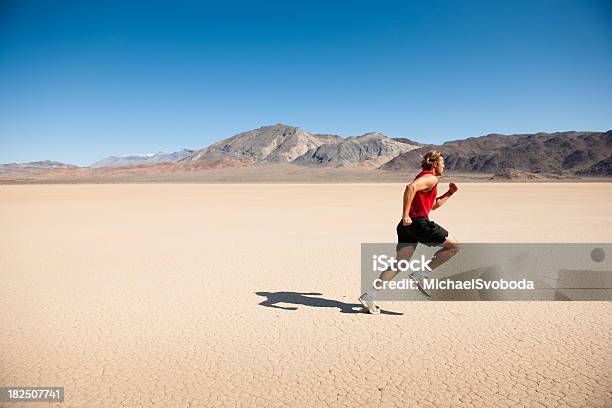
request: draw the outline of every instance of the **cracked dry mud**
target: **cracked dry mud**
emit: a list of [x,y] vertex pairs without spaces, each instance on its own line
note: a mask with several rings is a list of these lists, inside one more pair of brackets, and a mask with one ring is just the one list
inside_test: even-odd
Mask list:
[[[60,406],[64,407],[365,406],[404,407],[612,407],[612,303],[603,302],[383,302],[383,309],[394,313],[372,316],[358,312],[360,242],[393,242],[403,188],[402,184],[364,185],[256,185],[144,184],[140,185],[56,185],[0,186],[1,267],[0,304],[0,386],[65,386],[65,403],[0,404],[9,407]],[[612,184],[464,184],[450,202],[431,216],[463,242],[610,242]]]

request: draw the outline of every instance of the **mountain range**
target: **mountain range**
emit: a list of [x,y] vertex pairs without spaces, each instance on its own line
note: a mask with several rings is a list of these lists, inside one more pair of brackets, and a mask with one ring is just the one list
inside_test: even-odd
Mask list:
[[[504,135],[496,134],[446,142],[440,145],[420,143],[407,138],[391,138],[375,131],[357,136],[344,137],[330,134],[314,134],[299,128],[279,123],[247,131],[221,140],[199,150],[183,149],[172,153],[136,154],[113,156],[97,161],[89,166],[93,170],[101,170],[105,168],[132,169],[144,168],[158,172],[187,172],[196,170],[274,164],[289,164],[304,167],[318,167],[376,169],[394,172],[418,170],[422,155],[432,149],[439,149],[444,155],[447,170],[459,172],[498,173],[505,177],[523,172],[566,175],[612,176],[612,131],[600,132],[566,132]],[[13,163],[0,165],[0,172],[26,172],[61,169],[69,171],[77,167],[59,162],[43,161],[28,163]]]
[[573,173],[587,175],[612,175],[610,163],[612,159],[612,130],[605,132],[567,132],[503,135],[497,134],[446,142],[441,145],[425,145],[396,157],[381,166],[382,170],[398,171],[417,168],[423,155],[431,149],[441,150],[445,157],[446,169],[451,171],[493,173],[501,172],[506,169],[512,169],[536,173]]
[[313,134],[297,127],[280,124],[271,125],[241,133],[226,139],[221,140],[177,162],[180,164],[216,160],[234,161],[247,164],[262,163],[289,163],[306,166],[359,167],[375,168],[401,154],[419,147],[398,141],[377,132],[345,138],[336,135],[324,134]]

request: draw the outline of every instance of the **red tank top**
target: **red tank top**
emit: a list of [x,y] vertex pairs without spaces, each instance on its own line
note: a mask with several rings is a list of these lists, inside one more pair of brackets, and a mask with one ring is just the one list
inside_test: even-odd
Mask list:
[[[427,217],[433,206],[435,202],[437,193],[437,183],[431,190],[427,192],[423,191],[418,191],[413,198],[409,212],[409,217],[412,219],[422,217]],[[435,174],[430,170],[423,170],[416,176],[414,180],[419,178],[426,174]]]

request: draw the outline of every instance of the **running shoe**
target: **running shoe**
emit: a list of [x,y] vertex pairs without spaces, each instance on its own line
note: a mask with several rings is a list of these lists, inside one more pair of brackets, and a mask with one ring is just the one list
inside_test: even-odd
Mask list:
[[364,309],[369,310],[367,311],[371,314],[379,314],[380,312],[380,307],[376,305],[373,299],[366,293],[364,293],[358,298],[359,302],[363,305]]

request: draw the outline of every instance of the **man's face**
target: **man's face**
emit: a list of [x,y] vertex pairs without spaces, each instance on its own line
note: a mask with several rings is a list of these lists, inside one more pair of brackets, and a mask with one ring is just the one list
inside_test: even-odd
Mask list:
[[443,157],[439,157],[441,158],[435,162],[434,165],[434,170],[437,176],[438,175],[442,175],[444,171],[445,166]]

